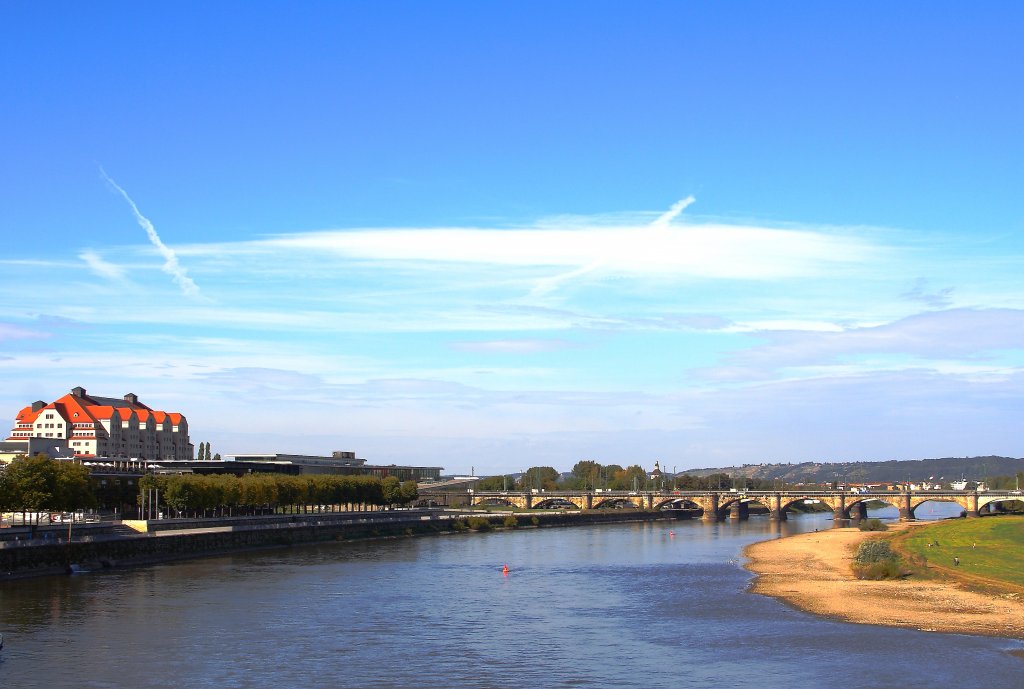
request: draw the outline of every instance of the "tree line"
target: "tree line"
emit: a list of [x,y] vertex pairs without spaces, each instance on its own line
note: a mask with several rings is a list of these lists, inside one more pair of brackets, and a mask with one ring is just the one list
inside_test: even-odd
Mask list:
[[[201,475],[193,474],[146,475],[139,479],[137,488],[131,496],[116,495],[118,504],[128,497],[138,505],[158,501],[161,507],[170,507],[179,516],[208,516],[214,514],[290,513],[407,505],[419,498],[415,481],[400,482],[395,476],[382,478],[365,475],[307,475],[293,476],[255,472],[238,477],[228,474]],[[111,496],[83,464],[51,459],[42,454],[32,457],[18,457],[5,466],[0,463],[0,512],[36,513],[49,512],[72,512],[83,509],[111,507],[98,498]]]
[[96,506],[96,498],[87,466],[70,462],[59,462],[42,455],[31,457],[17,457],[0,470],[0,512],[11,512],[34,513],[37,523],[41,512],[71,512]]
[[266,473],[253,473],[238,477],[230,474],[199,475],[195,474],[149,474],[140,479],[140,499],[154,500],[174,510],[178,517],[245,514],[288,513],[319,511],[338,511],[386,506],[405,506],[419,498],[415,480],[401,482],[393,476],[382,479],[376,476],[319,474],[294,476]]
[[564,476],[550,466],[531,467],[517,476],[509,474],[488,477],[480,480],[475,488],[482,491],[523,490],[613,490],[618,491],[683,490],[688,491],[739,488],[747,490],[766,490],[781,489],[785,487],[780,481],[771,479],[735,478],[725,472],[702,476],[698,476],[682,473],[651,478],[650,472],[637,464],[626,467],[616,464],[604,464],[591,460],[581,460],[574,465],[570,474]]

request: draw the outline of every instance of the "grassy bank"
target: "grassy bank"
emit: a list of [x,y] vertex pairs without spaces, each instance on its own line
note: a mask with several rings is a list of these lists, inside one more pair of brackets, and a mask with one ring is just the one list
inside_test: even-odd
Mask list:
[[974,588],[993,588],[1024,591],[1024,518],[1013,516],[997,516],[977,519],[961,519],[944,521],[907,530],[893,538],[894,546],[902,553],[906,562],[924,562],[925,566],[916,568],[915,574],[927,577],[952,578]]

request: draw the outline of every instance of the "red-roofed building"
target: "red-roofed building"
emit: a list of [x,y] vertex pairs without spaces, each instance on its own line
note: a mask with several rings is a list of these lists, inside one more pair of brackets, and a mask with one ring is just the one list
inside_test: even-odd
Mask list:
[[189,460],[194,458],[194,449],[189,439],[187,420],[181,413],[157,411],[140,402],[135,394],[126,394],[122,399],[91,396],[82,387],[76,387],[67,395],[49,404],[38,401],[24,408],[17,414],[14,426],[7,440],[22,440],[32,437],[66,439],[77,457],[114,457],[150,460]]

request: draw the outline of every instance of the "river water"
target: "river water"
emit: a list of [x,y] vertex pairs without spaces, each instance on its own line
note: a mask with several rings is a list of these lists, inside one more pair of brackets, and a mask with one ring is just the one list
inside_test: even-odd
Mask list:
[[794,532],[831,528],[829,517],[804,515],[780,525],[761,518],[710,525],[698,521],[610,525],[442,536],[368,543],[330,544],[270,550],[143,568],[11,582],[0,587],[0,627],[7,645],[0,653],[0,688],[315,687],[385,688],[419,686],[484,689],[514,687],[732,687],[746,684],[763,689],[822,686],[856,688],[1024,686],[1024,661],[1008,651],[1024,649],[1024,642],[840,623],[798,612],[772,599],[747,593],[751,575],[742,568],[741,548],[749,543]]

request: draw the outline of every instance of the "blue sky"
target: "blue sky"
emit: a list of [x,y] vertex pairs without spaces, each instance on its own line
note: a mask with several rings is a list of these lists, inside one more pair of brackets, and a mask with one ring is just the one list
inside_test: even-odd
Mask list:
[[543,464],[566,470],[580,459],[686,468],[763,461],[850,460],[1024,453],[1019,421],[1024,411],[1024,179],[1022,10],[1012,3],[468,3],[7,3],[0,5],[3,154],[0,158],[0,293],[6,306],[0,321],[0,405],[10,416],[34,399],[52,400],[79,384],[100,396],[134,392],[152,406],[186,413],[195,439],[222,453],[355,451],[372,462],[442,465],[452,472],[494,473]]

